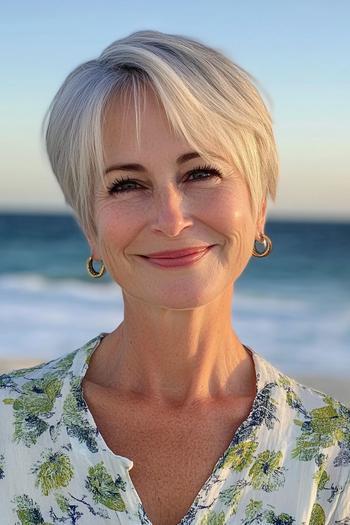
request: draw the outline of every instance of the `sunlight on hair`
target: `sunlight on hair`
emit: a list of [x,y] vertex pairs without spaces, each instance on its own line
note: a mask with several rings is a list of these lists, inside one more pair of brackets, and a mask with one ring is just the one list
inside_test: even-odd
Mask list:
[[83,63],[70,73],[56,94],[45,116],[43,127],[49,159],[54,173],[64,194],[66,202],[73,210],[79,223],[86,232],[95,233],[94,222],[93,196],[97,177],[103,177],[104,166],[103,153],[103,123],[111,101],[117,96],[124,97],[126,109],[132,103],[135,110],[137,141],[144,106],[146,89],[151,89],[164,110],[172,130],[181,137],[208,162],[222,157],[244,177],[249,189],[253,213],[257,215],[266,197],[275,200],[279,167],[272,127],[271,117],[253,79],[249,74],[218,51],[189,38],[152,31],[138,31],[114,42],[104,50],[97,59]]

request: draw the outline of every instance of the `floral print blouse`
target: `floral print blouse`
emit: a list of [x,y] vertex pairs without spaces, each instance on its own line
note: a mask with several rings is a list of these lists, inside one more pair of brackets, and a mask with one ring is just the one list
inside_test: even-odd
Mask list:
[[[151,525],[129,474],[133,466],[131,459],[114,454],[106,445],[83,398],[81,384],[92,354],[106,334],[102,333],[77,350],[50,362],[30,369],[16,371],[0,376],[0,524],[7,525],[95,524]],[[257,380],[257,393],[250,414],[234,434],[228,448],[218,460],[212,472],[179,525],[221,525],[226,524],[251,525],[350,525],[350,409],[327,395],[303,386],[280,372],[255,351],[246,347],[251,352],[255,365]]]

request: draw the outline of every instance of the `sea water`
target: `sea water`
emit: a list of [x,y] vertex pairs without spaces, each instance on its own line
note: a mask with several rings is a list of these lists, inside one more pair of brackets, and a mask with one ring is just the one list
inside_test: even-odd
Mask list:
[[[264,258],[252,258],[235,285],[232,313],[232,322],[241,341],[261,354],[286,373],[297,374],[348,375],[350,371],[350,223],[285,221],[268,220],[265,230],[273,242],[272,254]],[[88,246],[73,218],[68,215],[21,214],[3,213],[0,217],[0,357],[12,358],[27,357],[48,360],[75,349],[99,333],[112,331],[123,320],[123,304],[121,290],[107,275],[96,281],[86,274],[85,261],[90,254]]]

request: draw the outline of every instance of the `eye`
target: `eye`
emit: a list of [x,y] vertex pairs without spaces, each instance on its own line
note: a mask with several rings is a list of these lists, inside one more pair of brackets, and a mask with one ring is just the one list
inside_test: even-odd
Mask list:
[[135,180],[127,177],[125,178],[121,177],[116,179],[115,179],[112,184],[108,188],[108,192],[109,194],[120,193],[125,193],[130,191],[134,191],[136,189],[142,189],[142,187],[136,188],[135,189],[135,185],[139,185],[139,183]]
[[[137,190],[142,190],[143,186],[136,180],[128,177],[121,177],[114,180],[112,184],[108,188],[108,194],[117,194],[131,192]],[[201,167],[197,167],[191,170],[187,174],[187,181],[190,177],[194,177],[191,182],[195,181],[199,181],[210,178],[214,177],[221,178],[221,173],[216,169],[208,165]]]
[[194,168],[188,173],[188,178],[190,177],[194,177],[193,181],[201,180],[214,177],[221,178],[221,173],[216,169],[208,165],[206,165],[206,166]]

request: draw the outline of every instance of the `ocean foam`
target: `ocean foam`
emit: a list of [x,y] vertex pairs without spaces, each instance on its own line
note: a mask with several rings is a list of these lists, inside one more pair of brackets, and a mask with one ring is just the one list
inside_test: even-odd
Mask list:
[[[232,323],[242,342],[251,347],[286,372],[293,375],[306,373],[345,374],[350,368],[350,304],[341,296],[332,295],[333,289],[328,290],[323,286],[324,296],[300,290],[296,293],[291,284],[290,290],[286,286],[282,295],[280,287],[270,287],[268,295],[261,290],[256,293],[249,287],[241,287],[234,295]],[[118,326],[123,318],[123,302],[120,288],[113,283],[87,282],[75,280],[55,280],[32,274],[10,274],[0,276],[0,357],[30,357],[48,360],[73,350],[101,332],[110,332]]]

